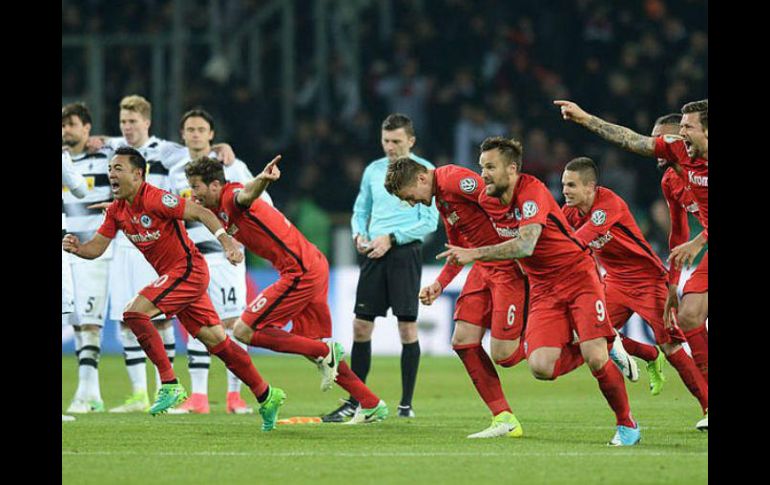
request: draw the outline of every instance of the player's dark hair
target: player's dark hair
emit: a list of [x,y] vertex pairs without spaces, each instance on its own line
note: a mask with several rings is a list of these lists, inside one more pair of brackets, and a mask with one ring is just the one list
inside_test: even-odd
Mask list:
[[199,176],[203,182],[208,185],[209,184],[216,180],[225,185],[226,181],[224,171],[224,166],[222,162],[218,160],[204,156],[190,162],[185,166],[185,174],[188,179],[193,176]]
[[705,131],[708,129],[708,99],[704,99],[706,100],[701,100],[687,103],[682,107],[681,112],[683,114],[696,113],[700,113],[700,121]]
[[587,157],[577,157],[566,164],[565,169],[571,171],[578,172],[583,183],[594,182],[598,182],[598,168],[594,161]]
[[406,115],[399,113],[395,113],[388,115],[382,124],[382,130],[389,131],[393,131],[403,127],[408,136],[413,137],[415,136],[414,126],[411,119]]
[[682,118],[682,114],[678,113],[671,113],[662,116],[656,119],[654,125],[679,125]]
[[116,156],[128,156],[129,162],[133,167],[141,170],[142,176],[144,179],[147,165],[147,163],[145,159],[140,152],[133,148],[124,146],[119,148],[115,150],[113,158]]
[[499,150],[508,164],[515,164],[518,172],[520,172],[522,168],[523,145],[518,141],[499,136],[495,137],[488,137],[480,144],[480,153],[495,149]]
[[385,180],[385,187],[388,192],[393,195],[397,195],[402,189],[409,186],[415,182],[419,173],[425,173],[429,170],[424,166],[408,157],[402,157],[388,164]]
[[210,113],[201,108],[195,108],[186,112],[182,117],[180,121],[179,129],[183,131],[186,120],[192,117],[199,117],[205,120],[209,125],[210,131],[215,131],[214,120]]
[[83,124],[92,124],[92,120],[91,116],[90,111],[84,103],[80,102],[77,102],[68,104],[62,107],[62,120],[63,122],[67,119],[74,116],[79,118]]

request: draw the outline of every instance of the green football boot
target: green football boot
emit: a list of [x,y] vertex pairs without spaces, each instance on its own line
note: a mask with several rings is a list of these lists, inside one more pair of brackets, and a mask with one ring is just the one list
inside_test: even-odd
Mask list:
[[270,431],[275,428],[278,415],[279,409],[284,403],[287,397],[285,392],[281,389],[270,386],[269,393],[267,399],[260,405],[259,412],[263,420],[262,431]]
[[490,438],[502,436],[513,437],[519,437],[523,436],[523,430],[517,418],[510,412],[504,411],[493,418],[491,426],[477,433],[469,435],[468,438],[474,439],[477,438]]
[[344,424],[356,424],[371,423],[381,421],[387,418],[389,411],[387,405],[383,400],[380,400],[376,407],[367,409],[359,407],[353,417],[347,422]]
[[187,394],[183,386],[177,383],[178,384],[162,384],[160,388],[156,400],[148,412],[153,416],[158,414],[167,412],[167,410],[180,404],[187,399]]
[[653,396],[659,395],[662,389],[666,379],[662,372],[663,363],[665,359],[665,356],[663,352],[659,350],[658,355],[654,360],[646,363],[650,386],[650,391]]

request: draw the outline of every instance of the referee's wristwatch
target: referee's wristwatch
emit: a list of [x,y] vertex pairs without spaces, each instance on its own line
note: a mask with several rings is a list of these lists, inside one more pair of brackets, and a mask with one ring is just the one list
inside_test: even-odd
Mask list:
[[391,245],[395,247],[397,245],[397,241],[395,236],[394,233],[390,233],[389,236],[389,238]]

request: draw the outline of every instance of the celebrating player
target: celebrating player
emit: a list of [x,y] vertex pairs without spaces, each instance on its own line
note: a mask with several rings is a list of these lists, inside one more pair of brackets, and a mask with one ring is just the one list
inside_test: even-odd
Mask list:
[[202,222],[215,236],[224,248],[227,259],[234,264],[241,263],[243,256],[214,215],[206,209],[146,183],[144,179],[147,162],[136,149],[125,147],[117,150],[109,165],[109,177],[115,200],[106,210],[105,221],[91,240],[82,245],[75,235],[67,235],[62,243],[64,249],[85,259],[93,259],[103,254],[118,230],[122,230],[161,276],[138,293],[124,310],[123,320],[131,329],[145,353],[158,368],[162,384],[156,400],[149,412],[155,415],[179,404],[188,396],[177,380],[159,334],[149,320],[160,313],[177,316],[182,324],[192,336],[204,342],[210,351],[224,361],[226,366],[249,386],[261,404],[260,413],[263,419],[262,431],[274,430],[277,413],[286,396],[282,390],[268,385],[257,372],[248,354],[226,336],[207,293],[209,274],[205,260],[182,227],[181,220]]
[[[462,361],[477,391],[493,415],[492,425],[479,433],[471,434],[468,438],[489,438],[499,436],[519,437],[523,435],[523,430],[506,399],[492,361],[480,343],[487,328],[491,328],[491,350],[494,361],[503,367],[512,367],[525,357],[519,338],[526,322],[529,286],[525,275],[515,260],[474,264],[457,301],[452,346]],[[483,190],[483,181],[479,175],[463,167],[451,165],[430,169],[405,156],[388,165],[385,181],[387,191],[413,206],[419,203],[430,207],[434,196],[450,244],[466,247],[476,247],[496,244],[502,241],[482,209],[478,206],[478,196]],[[435,281],[420,291],[420,301],[426,305],[432,304],[463,267],[447,263]]]
[[449,244],[447,250],[437,256],[455,264],[463,265],[475,261],[493,261],[509,259],[519,259],[531,282],[530,309],[525,336],[525,348],[530,369],[538,379],[551,379],[562,373],[558,368],[563,347],[572,341],[574,329],[584,359],[598,383],[601,391],[616,416],[617,430],[609,445],[628,446],[637,444],[640,439],[639,427],[632,417],[623,375],[609,360],[608,347],[615,334],[609,319],[602,283],[590,249],[578,240],[547,187],[533,176],[521,173],[522,146],[519,142],[493,136],[482,143],[480,161],[486,191],[479,196],[479,204],[491,218],[499,235],[507,241],[491,246],[464,248]]
[[[563,192],[567,203],[562,209],[569,223],[576,229],[575,236],[580,242],[593,248],[606,272],[605,283],[607,310],[611,321],[616,328],[621,328],[635,311],[653,328],[656,343],[660,346],[668,361],[677,371],[687,387],[700,404],[705,415],[708,408],[708,385],[691,358],[682,347],[685,337],[676,325],[666,326],[663,321],[664,309],[668,293],[667,285],[668,275],[665,267],[644,238],[625,201],[609,189],[597,185],[598,170],[591,158],[582,157],[571,160],[566,166],[562,176]],[[652,395],[658,394],[663,383],[660,367],[663,357],[654,346],[639,343],[627,338],[622,341],[626,350],[648,362]]]
[[[352,371],[343,360],[343,347],[338,343],[324,343],[319,339],[331,337],[332,322],[327,301],[329,270],[327,261],[323,254],[312,244],[276,209],[258,198],[270,182],[281,176],[277,164],[280,154],[254,179],[245,185],[227,182],[221,162],[205,157],[192,161],[185,168],[195,200],[216,213],[231,235],[256,254],[271,262],[280,274],[280,279],[260,293],[248,306],[235,325],[234,334],[241,342],[275,351],[302,355],[315,362],[322,374],[321,390],[329,390],[335,381],[361,404],[349,423],[373,422],[385,419],[389,409]],[[290,333],[282,329],[290,321],[294,322]]]

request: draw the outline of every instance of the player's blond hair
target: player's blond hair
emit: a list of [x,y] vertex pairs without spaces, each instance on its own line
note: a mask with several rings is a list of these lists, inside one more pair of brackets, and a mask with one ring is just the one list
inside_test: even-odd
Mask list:
[[130,95],[123,98],[120,102],[120,109],[136,112],[148,120],[151,120],[151,110],[152,112],[151,104],[147,99],[139,95]]

